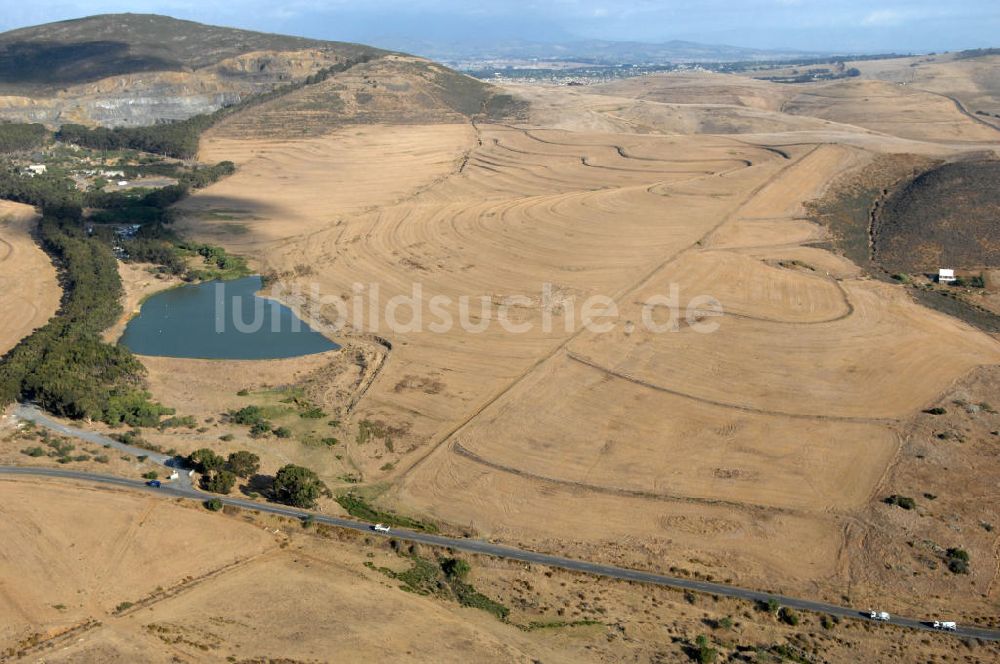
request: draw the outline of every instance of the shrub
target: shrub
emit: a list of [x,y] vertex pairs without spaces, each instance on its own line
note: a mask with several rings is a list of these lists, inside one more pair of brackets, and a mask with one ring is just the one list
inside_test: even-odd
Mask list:
[[251,405],[236,411],[231,411],[229,414],[231,420],[235,423],[243,425],[252,425],[265,420],[263,411],[259,406]]
[[21,453],[31,457],[40,457],[46,455],[46,451],[41,447],[37,446],[22,449]]
[[148,480],[156,480],[159,476],[157,471],[148,471],[141,476]]
[[272,430],[275,436],[282,439],[287,439],[292,437],[292,431],[288,427],[281,426]]
[[321,419],[327,416],[318,406],[311,406],[299,412],[299,417],[307,419]]
[[211,511],[219,511],[223,508],[223,504],[221,500],[217,498],[211,498],[203,502],[203,506],[207,509]]
[[913,498],[896,494],[886,497],[883,502],[889,505],[895,505],[906,510],[911,510],[915,508],[916,504]]
[[220,441],[227,442],[231,441],[234,439],[234,435],[230,433],[226,433],[228,434],[221,435],[219,438]]
[[798,614],[788,607],[782,607],[778,613],[778,616],[781,621],[791,626],[797,626],[800,620]]
[[966,550],[959,548],[949,548],[946,552],[945,559],[949,570],[955,574],[968,574],[970,570],[970,556]]
[[947,413],[946,409],[942,407],[934,407],[923,410],[923,412],[927,414],[936,415],[942,415]]
[[469,564],[465,560],[454,558],[446,558],[441,563],[441,568],[447,577],[451,578],[464,579],[469,573],[471,569]]
[[704,635],[699,635],[696,640],[696,655],[697,661],[701,664],[710,664],[716,661],[719,652],[714,648],[710,646],[708,638]]
[[252,424],[250,431],[250,436],[254,438],[260,438],[265,436],[271,432],[271,427],[270,423],[264,420]]

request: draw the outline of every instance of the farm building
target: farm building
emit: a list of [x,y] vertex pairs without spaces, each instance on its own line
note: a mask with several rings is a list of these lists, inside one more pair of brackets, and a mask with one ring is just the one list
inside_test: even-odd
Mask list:
[[941,268],[938,273],[938,283],[952,283],[956,281],[956,278],[953,269],[949,269]]

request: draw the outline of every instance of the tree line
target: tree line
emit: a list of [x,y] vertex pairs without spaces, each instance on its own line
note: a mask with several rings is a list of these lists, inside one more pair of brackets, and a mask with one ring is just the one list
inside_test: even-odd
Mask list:
[[51,134],[43,125],[39,124],[0,122],[0,153],[7,154],[29,151],[42,147],[51,140]]

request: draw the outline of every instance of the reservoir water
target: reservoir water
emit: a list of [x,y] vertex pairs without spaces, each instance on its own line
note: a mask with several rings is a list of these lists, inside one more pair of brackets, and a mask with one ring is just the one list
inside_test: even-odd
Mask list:
[[184,286],[159,293],[149,298],[142,306],[139,314],[128,323],[120,343],[137,354],[181,358],[258,360],[295,357],[338,349],[338,345],[311,328],[286,306],[256,295],[263,285],[260,276],[254,276],[226,282],[211,282]]

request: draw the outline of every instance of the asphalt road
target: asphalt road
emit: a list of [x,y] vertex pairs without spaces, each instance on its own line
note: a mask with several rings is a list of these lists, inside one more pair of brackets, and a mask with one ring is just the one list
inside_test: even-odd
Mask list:
[[[219,498],[223,503],[237,507],[299,519],[309,517],[316,523],[363,532],[373,536],[391,537],[404,541],[414,542],[542,565],[612,578],[736,598],[754,602],[767,602],[774,598],[780,605],[795,609],[851,619],[868,620],[868,611],[710,582],[674,577],[535,552],[473,539],[455,538],[395,528],[388,534],[374,533],[371,524],[329,516],[279,505],[254,502],[237,498],[205,494],[194,489],[190,485],[164,483],[160,489],[147,487],[143,481],[53,468],[0,466],[0,475],[40,476],[105,484],[154,493],[167,497],[202,501],[209,497]],[[1000,630],[960,626],[957,631],[942,633],[960,637],[995,641],[1000,640]],[[904,628],[934,631],[928,622],[915,619],[893,616],[888,624]]]

